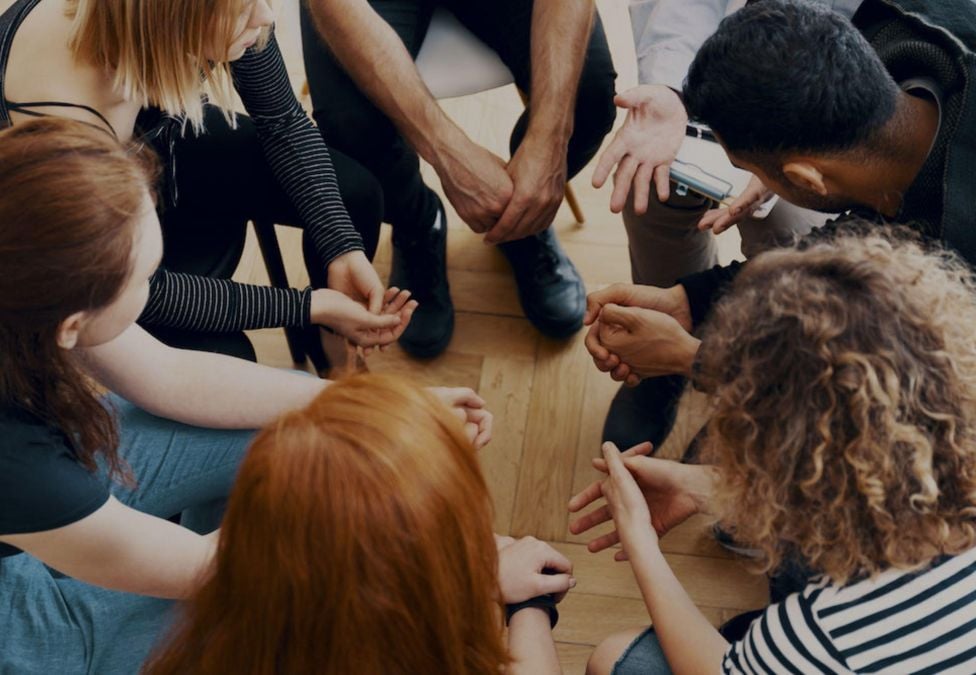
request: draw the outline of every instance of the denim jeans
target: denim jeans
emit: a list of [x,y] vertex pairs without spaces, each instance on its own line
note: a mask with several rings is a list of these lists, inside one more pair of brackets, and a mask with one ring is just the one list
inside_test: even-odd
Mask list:
[[[171,601],[108,590],[57,573],[27,553],[0,559],[0,675],[75,675],[131,675],[137,671],[170,622],[173,605]],[[182,514],[181,522],[199,533],[211,531],[219,525],[223,507],[253,432],[202,429],[158,418],[118,398],[108,398],[118,414],[121,438],[120,451],[138,482],[133,490],[114,484],[111,489],[116,498],[135,509],[164,518]]]

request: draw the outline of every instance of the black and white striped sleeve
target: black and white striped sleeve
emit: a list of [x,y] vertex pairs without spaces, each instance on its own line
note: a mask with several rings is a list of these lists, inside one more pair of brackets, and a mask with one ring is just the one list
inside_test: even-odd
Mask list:
[[833,646],[829,637],[821,627],[812,609],[810,600],[805,593],[791,595],[782,602],[769,607],[763,615],[754,621],[743,639],[731,645],[724,658],[722,672],[728,674],[759,675],[787,673],[802,675],[809,673],[851,673],[850,669],[844,658]]
[[362,240],[353,225],[342,199],[329,151],[321,135],[297,99],[291,86],[284,61],[273,33],[264,49],[250,48],[242,58],[232,64],[234,84],[248,113],[254,121],[260,142],[275,176],[296,207],[311,241],[326,264],[342,254],[363,249]]
[[302,327],[309,324],[312,290],[285,289],[237,283],[233,281],[172,272],[161,268],[151,277],[149,299],[139,321],[143,324],[206,332],[223,332],[280,327]]

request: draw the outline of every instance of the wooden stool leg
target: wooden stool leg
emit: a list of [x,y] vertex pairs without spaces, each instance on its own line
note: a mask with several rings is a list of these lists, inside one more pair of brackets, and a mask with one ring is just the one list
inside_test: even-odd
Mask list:
[[585,223],[585,218],[574,191],[570,184],[567,182],[565,194],[565,199],[571,210],[575,218],[577,223],[581,225]]
[[[253,221],[253,226],[264,263],[268,273],[271,285],[277,288],[288,288],[289,284],[279,244],[273,223]],[[301,328],[295,327],[284,328],[289,349],[294,363],[303,364],[306,360],[306,355],[303,345],[303,337]]]

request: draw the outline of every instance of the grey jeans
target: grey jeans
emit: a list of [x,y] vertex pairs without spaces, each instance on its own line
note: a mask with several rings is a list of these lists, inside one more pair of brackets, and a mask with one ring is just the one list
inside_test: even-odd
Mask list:
[[[169,625],[173,602],[113,591],[83,583],[56,572],[27,553],[0,559],[0,675],[42,675],[57,674],[126,675],[137,673],[151,649]],[[109,401],[117,409],[121,435],[120,450],[137,480],[135,490],[113,485],[112,492],[122,502],[141,511],[165,518],[182,513],[181,523],[202,533],[218,527],[223,507],[253,432],[208,430],[157,418],[114,396]]]
[[[718,263],[716,237],[710,231],[700,232],[695,226],[710,206],[705,198],[690,194],[684,197],[673,194],[665,204],[652,196],[647,213],[639,216],[633,211],[631,195],[622,215],[628,236],[633,283],[669,288],[681,277],[710,268]],[[829,216],[795,206],[780,200],[765,219],[747,219],[739,224],[743,256],[750,258],[767,249],[791,244],[795,238],[809,233],[813,228],[822,226]]]

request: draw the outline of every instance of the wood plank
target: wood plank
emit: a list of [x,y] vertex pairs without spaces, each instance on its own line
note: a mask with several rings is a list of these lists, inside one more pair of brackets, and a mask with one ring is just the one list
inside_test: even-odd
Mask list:
[[578,442],[579,426],[577,421],[582,406],[586,372],[582,332],[566,343],[544,339],[540,342],[521,469],[512,528],[513,532],[520,534],[532,533],[544,539],[559,539],[565,534],[566,504],[572,488],[574,452]]
[[494,415],[493,440],[478,453],[481,465],[494,502],[494,522],[496,533],[508,533],[511,527],[519,475],[519,469],[522,459],[526,426],[533,383],[534,368],[520,360],[488,356],[483,360],[479,392]]
[[[677,577],[696,604],[723,609],[730,608],[756,608],[765,606],[768,602],[768,589],[765,577],[749,573],[738,561],[689,555],[665,553],[665,556]],[[641,599],[641,596],[629,564],[615,562],[611,551],[594,554],[589,553],[583,545],[556,542],[552,545],[574,562],[574,575],[578,582],[575,592],[625,598]]]
[[374,352],[368,359],[367,363],[371,372],[380,372],[397,374],[423,386],[439,386],[468,387],[477,390],[480,382],[483,358],[475,355],[451,353],[447,353],[436,359],[422,361],[413,359],[406,355],[399,346],[395,345],[388,352]]

